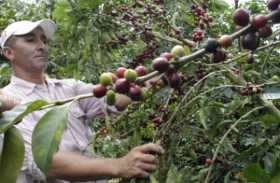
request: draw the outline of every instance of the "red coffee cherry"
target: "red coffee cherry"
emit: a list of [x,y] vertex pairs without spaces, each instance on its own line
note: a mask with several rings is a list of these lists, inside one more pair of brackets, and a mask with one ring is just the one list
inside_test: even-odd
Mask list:
[[95,86],[94,85],[93,91],[93,95],[98,98],[100,98],[106,95],[107,89],[106,87],[100,84],[99,84]]
[[215,63],[216,63],[226,60],[227,57],[225,52],[220,50],[215,52],[214,52],[212,57],[212,61]]
[[173,73],[169,75],[168,76],[169,83],[171,88],[175,88],[175,89],[180,87],[181,81],[181,79],[178,73]]
[[146,75],[147,71],[146,72],[146,67],[142,66],[137,66],[135,69],[136,72],[138,76],[142,76]]
[[258,36],[255,36],[257,35],[253,33],[249,33],[244,36],[243,37],[241,42],[244,49],[255,50],[259,45],[259,40]]
[[245,9],[238,9],[234,12],[233,19],[236,25],[242,26],[246,26],[249,22],[250,20],[250,16],[249,12]]
[[216,51],[219,46],[219,44],[217,40],[213,38],[209,38],[205,46],[204,47],[207,52],[211,53],[216,52]]
[[122,78],[121,78],[117,80],[115,84],[115,88],[116,92],[124,94],[128,93],[130,85],[130,84],[126,79]]
[[273,11],[277,9],[278,9],[278,8],[280,4],[280,0],[268,0],[267,5],[268,9],[272,11]]
[[119,67],[116,72],[117,77],[119,78],[123,78],[124,76],[124,72],[125,74],[126,68],[124,67]]
[[258,30],[258,32],[260,37],[265,38],[266,38],[272,35],[272,29],[270,27],[266,26],[261,28]]
[[267,24],[268,18],[266,16],[262,15],[256,15],[258,16],[254,17],[251,23],[252,27],[258,29],[263,27]]
[[168,60],[168,61],[172,59],[172,54],[168,52],[165,52],[163,53],[159,56],[164,57]]
[[229,47],[231,45],[232,41],[232,39],[230,35],[222,35],[218,40],[218,44],[219,42],[220,46],[225,47]]
[[141,100],[141,87],[137,85],[132,85],[131,87],[130,85],[129,91],[129,95],[132,100],[137,101]]
[[162,72],[164,72],[168,69],[169,63],[167,59],[163,57],[159,57],[155,59],[152,61],[152,68],[157,71]]

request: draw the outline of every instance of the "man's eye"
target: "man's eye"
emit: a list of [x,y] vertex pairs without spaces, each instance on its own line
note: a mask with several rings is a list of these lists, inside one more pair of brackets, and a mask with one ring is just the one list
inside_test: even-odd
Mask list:
[[44,44],[48,44],[48,40],[44,39],[46,40],[42,40]]
[[28,42],[33,42],[34,40],[34,38],[26,38],[25,40]]

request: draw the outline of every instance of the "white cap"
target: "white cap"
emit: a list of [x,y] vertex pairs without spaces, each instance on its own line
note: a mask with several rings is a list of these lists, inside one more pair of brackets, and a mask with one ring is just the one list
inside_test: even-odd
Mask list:
[[3,32],[2,33],[0,39],[0,44],[1,48],[3,48],[7,40],[13,35],[24,35],[29,33],[39,26],[43,29],[44,33],[47,38],[47,39],[51,39],[56,30],[56,25],[52,20],[48,19],[44,19],[35,22],[29,21],[21,21],[15,22],[7,26]]

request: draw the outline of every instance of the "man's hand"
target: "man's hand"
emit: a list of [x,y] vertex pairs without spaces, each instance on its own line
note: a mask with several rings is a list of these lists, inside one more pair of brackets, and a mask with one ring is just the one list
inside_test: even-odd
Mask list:
[[149,176],[149,172],[150,172],[156,169],[156,159],[155,154],[162,154],[165,152],[164,151],[160,145],[151,143],[149,144],[142,145],[134,148],[126,155],[123,157],[119,159],[119,176],[122,177],[145,177]]
[[12,96],[10,96],[6,94],[4,94],[0,89],[0,112],[2,112],[8,110],[9,110],[15,107],[15,106],[20,104],[20,100]]

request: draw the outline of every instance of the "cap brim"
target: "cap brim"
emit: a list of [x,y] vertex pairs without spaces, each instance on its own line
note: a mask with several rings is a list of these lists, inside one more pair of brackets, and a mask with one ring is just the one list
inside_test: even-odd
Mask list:
[[16,35],[23,35],[27,34],[31,32],[38,27],[41,27],[43,30],[45,35],[48,39],[52,39],[53,36],[56,30],[56,25],[52,20],[48,19],[44,19],[36,22],[32,22],[27,28],[19,30],[15,33],[13,34]]

